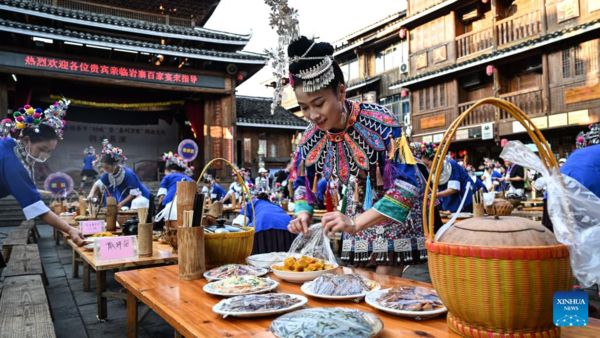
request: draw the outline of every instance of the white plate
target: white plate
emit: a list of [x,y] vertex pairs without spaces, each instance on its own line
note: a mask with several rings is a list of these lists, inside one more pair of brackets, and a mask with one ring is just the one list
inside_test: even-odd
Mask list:
[[204,291],[210,294],[225,297],[230,297],[246,295],[257,294],[269,292],[277,288],[277,287],[279,283],[268,278],[266,278],[269,282],[271,284],[268,288],[255,291],[252,291],[244,293],[223,293],[216,291],[212,289],[215,283],[220,283],[218,282],[213,282],[206,284],[203,288]]
[[[218,281],[230,278],[230,277],[234,277],[236,276],[232,276],[221,278],[210,277],[208,274],[210,271],[211,270],[204,272],[203,276],[210,282]],[[254,276],[258,277],[265,276],[267,273],[268,275],[268,270],[263,268],[254,267],[250,267],[260,271],[260,273],[256,275],[251,275]]]
[[281,267],[282,263],[278,263],[271,265],[271,269],[273,274],[278,277],[289,282],[296,283],[302,283],[314,280],[320,276],[325,273],[333,273],[333,271],[339,267],[337,263],[324,262],[327,264],[333,265],[333,268],[325,270],[317,271],[302,272],[282,271],[273,269],[273,266],[277,265]]
[[[462,212],[460,213],[458,213],[458,215],[457,219],[461,219],[472,218],[473,216],[473,214],[472,213]],[[452,213],[445,216],[448,218],[452,218],[457,213]]]
[[407,317],[419,320],[429,319],[434,318],[443,314],[447,312],[447,308],[443,307],[443,308],[434,310],[426,311],[410,311],[391,309],[383,306],[377,302],[377,298],[387,293],[392,288],[388,288],[383,290],[375,291],[368,294],[365,298],[366,303],[375,308],[384,312],[394,315],[402,317]]
[[92,244],[87,244],[83,246],[83,249],[91,251],[92,250],[94,250],[94,243],[90,243]]
[[377,283],[375,287],[371,291],[362,293],[357,295],[336,296],[324,295],[317,294],[312,291],[311,287],[314,282],[313,280],[312,282],[308,282],[302,285],[301,290],[306,294],[310,296],[324,299],[335,300],[351,300],[362,299],[370,293],[378,291],[381,289],[381,285]]
[[225,299],[216,304],[213,308],[213,312],[224,316],[228,316],[246,318],[261,317],[281,314],[293,311],[304,306],[309,301],[306,297],[299,295],[287,294],[292,297],[300,300],[300,303],[295,304],[287,308],[275,310],[259,312],[230,312],[222,310],[221,309],[222,306],[230,302],[230,301],[236,297]]
[[[287,253],[282,252],[280,253],[270,253],[253,255],[246,258],[246,261],[249,265],[262,268],[269,269],[273,264],[277,264],[282,262],[287,257]],[[282,255],[280,260],[274,257],[276,255]]]

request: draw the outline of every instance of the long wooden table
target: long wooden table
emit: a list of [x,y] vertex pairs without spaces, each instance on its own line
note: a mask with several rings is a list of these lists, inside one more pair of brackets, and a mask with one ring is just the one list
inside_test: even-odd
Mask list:
[[[205,293],[201,288],[208,283],[204,278],[193,281],[180,281],[178,277],[178,265],[163,267],[120,272],[114,276],[127,290],[127,338],[137,337],[137,300],[143,302],[169,323],[176,331],[176,335],[180,334],[188,338],[193,337],[274,337],[269,328],[271,323],[277,316],[244,319],[231,317],[225,319],[211,311],[212,307],[224,298]],[[308,307],[342,307],[353,308],[371,312],[380,318],[384,323],[384,330],[379,337],[461,337],[448,328],[445,316],[423,321],[419,321],[393,316],[376,310],[364,302],[356,303],[352,301],[331,301],[309,297]],[[413,285],[431,287],[430,284],[359,270],[339,267],[337,273],[358,273],[376,281],[386,288],[401,285]],[[600,320],[592,319],[587,327],[562,328],[562,338],[600,338]],[[280,282],[277,292],[303,295],[299,284],[294,284],[283,281],[271,274],[271,278]]]
[[125,295],[121,293],[107,291],[106,270],[114,270],[124,268],[133,268],[151,265],[163,264],[171,262],[176,262],[178,258],[177,254],[172,252],[172,247],[167,244],[162,244],[158,242],[153,242],[153,255],[149,257],[140,257],[136,259],[130,259],[106,261],[96,261],[93,251],[87,250],[78,246],[69,238],[68,243],[73,249],[73,255],[81,258],[84,265],[84,291],[89,291],[90,268],[96,272],[96,291],[98,306],[98,320],[103,320],[107,318],[107,298],[127,299]]

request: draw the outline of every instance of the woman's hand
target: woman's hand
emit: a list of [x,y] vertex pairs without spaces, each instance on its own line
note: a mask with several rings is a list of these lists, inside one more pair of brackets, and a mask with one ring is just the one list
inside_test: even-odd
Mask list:
[[71,227],[68,232],[71,238],[76,245],[81,246],[84,244],[84,240],[85,238],[79,230]]
[[90,203],[94,202],[93,201],[94,196],[91,192],[87,197],[87,201]]
[[311,224],[312,219],[312,215],[308,212],[304,211],[298,214],[296,218],[290,222],[288,226],[288,230],[292,233],[296,234],[301,233],[307,234],[308,233],[308,229]]
[[357,232],[356,226],[353,220],[349,217],[344,215],[339,211],[335,211],[326,213],[322,218],[322,223],[325,235],[329,235],[330,231],[334,233],[340,230],[353,235]]

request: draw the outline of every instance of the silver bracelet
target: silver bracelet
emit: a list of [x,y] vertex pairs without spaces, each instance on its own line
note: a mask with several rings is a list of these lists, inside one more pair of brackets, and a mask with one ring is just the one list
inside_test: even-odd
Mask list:
[[356,225],[353,219],[351,217],[350,219],[352,232],[354,233],[358,232],[356,230]]

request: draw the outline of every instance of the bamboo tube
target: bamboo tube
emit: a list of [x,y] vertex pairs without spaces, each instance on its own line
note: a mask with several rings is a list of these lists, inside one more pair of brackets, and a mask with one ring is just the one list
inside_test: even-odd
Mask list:
[[144,257],[149,257],[153,255],[153,223],[140,223],[138,226],[138,248],[139,256]]
[[84,216],[86,216],[87,215],[86,202],[85,198],[81,195],[80,194],[78,198],[79,204],[79,215]]
[[177,183],[177,226],[179,227],[183,225],[183,219],[184,211],[189,210],[193,210],[194,201],[195,195],[197,191],[197,186],[196,182],[190,181],[188,182],[182,181]]
[[203,273],[206,271],[205,255],[204,240],[204,231],[203,227],[179,227],[177,232],[178,240],[178,255],[179,277],[182,280],[196,280],[201,278]]
[[140,223],[146,223],[147,221],[148,212],[149,208],[145,207],[143,207],[137,209],[138,217]]
[[[235,209],[236,209],[237,205],[237,199],[238,197],[237,193],[234,192],[232,195],[232,208]],[[243,192],[242,194],[242,199],[243,197]]]
[[[475,195],[473,195],[473,216],[474,218],[481,217],[485,217],[485,212],[483,204],[483,201],[479,201],[479,198],[476,199]],[[478,194],[481,192],[477,191],[473,194]]]
[[[107,200],[106,224],[106,230],[109,231],[115,231],[116,229],[117,213],[117,205],[116,198],[114,197],[108,197]],[[93,216],[93,212],[92,210],[92,214]]]

